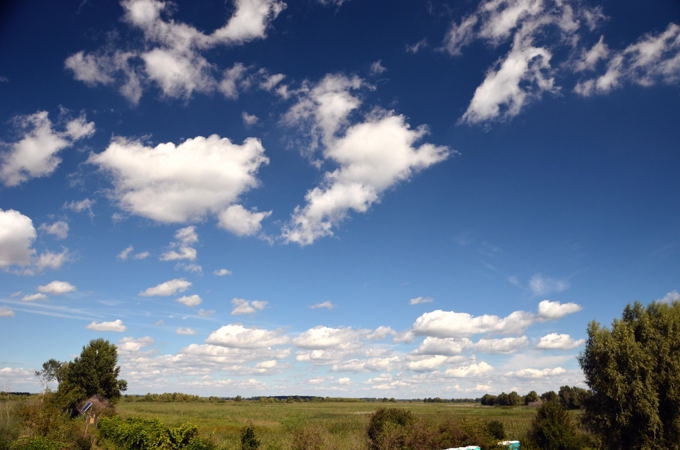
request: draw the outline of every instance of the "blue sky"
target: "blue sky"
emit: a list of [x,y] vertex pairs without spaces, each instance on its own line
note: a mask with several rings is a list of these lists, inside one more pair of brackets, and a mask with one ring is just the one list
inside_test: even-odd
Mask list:
[[8,2],[0,11],[0,334],[0,390],[37,391],[42,388],[33,373],[47,359],[70,360],[92,339],[103,337],[118,346],[122,377],[128,381],[130,393],[183,392],[218,396],[299,394],[360,397],[478,397],[485,393],[545,391],[584,383],[577,361],[591,319],[608,325],[629,302],[680,301],[679,121],[680,91],[680,3],[665,0],[643,7],[633,1],[489,0],[478,2],[352,0],[120,1]]

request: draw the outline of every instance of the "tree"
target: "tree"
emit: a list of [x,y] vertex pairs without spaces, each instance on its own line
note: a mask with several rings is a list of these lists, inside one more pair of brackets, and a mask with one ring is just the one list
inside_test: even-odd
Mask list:
[[49,383],[55,381],[59,381],[60,376],[59,375],[63,363],[58,361],[54,359],[50,359],[42,364],[42,370],[35,371],[35,375],[41,378],[41,383],[43,386],[43,390],[47,392]]
[[637,448],[656,449],[677,448],[680,441],[680,302],[671,304],[653,303],[645,307],[639,303],[626,306],[621,319],[613,321],[611,329],[603,328],[596,322],[591,322],[588,327],[588,339],[583,354],[578,358],[587,382],[592,391],[592,396],[585,400],[584,423],[599,437],[608,448],[632,449]]
[[539,402],[540,398],[537,393],[537,392],[532,390],[524,397],[524,403],[525,405],[529,405],[531,403]]
[[[117,365],[117,350],[116,346],[103,339],[97,339],[84,346],[80,356],[71,362],[61,363],[56,373],[59,384],[57,395],[58,400],[63,407],[73,409],[82,401],[92,396],[97,395],[113,402],[120,398],[121,392],[127,390],[127,381],[118,379],[120,369]],[[50,361],[45,363],[51,368]]]

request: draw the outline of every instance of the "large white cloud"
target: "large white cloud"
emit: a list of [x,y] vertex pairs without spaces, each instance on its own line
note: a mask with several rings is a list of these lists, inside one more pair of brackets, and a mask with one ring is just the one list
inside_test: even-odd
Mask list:
[[307,192],[305,205],[296,207],[290,222],[284,229],[283,236],[286,241],[307,245],[322,237],[333,235],[333,230],[347,215],[350,211],[365,212],[378,201],[385,190],[409,178],[415,173],[447,158],[449,154],[448,148],[427,143],[416,146],[415,143],[423,138],[427,132],[424,127],[411,129],[402,115],[386,114],[370,118],[365,122],[351,126],[343,136],[335,140],[325,151],[325,157],[340,166],[337,170],[325,173],[323,184]]
[[218,214],[238,200],[240,195],[258,185],[256,174],[259,168],[269,160],[264,156],[264,149],[259,139],[249,138],[240,145],[232,143],[229,139],[212,135],[208,137],[195,137],[179,144],[169,143],[160,144],[155,147],[148,147],[139,142],[116,139],[102,153],[90,155],[89,161],[112,174],[115,189],[114,195],[120,206],[126,211],[161,222],[180,223],[199,219],[208,214]]
[[8,145],[9,150],[0,154],[0,180],[7,186],[15,186],[34,178],[47,176],[53,173],[62,161],[58,154],[62,150],[73,145],[76,141],[92,135],[95,130],[94,122],[87,122],[84,115],[70,121],[66,123],[62,132],[54,129],[46,111],[39,111],[31,115],[18,117],[14,120],[24,132],[22,139]]
[[30,264],[35,252],[32,246],[36,238],[37,233],[30,218],[15,210],[4,210],[0,209],[0,269],[4,269],[14,266],[26,266]]
[[417,334],[441,338],[462,338],[480,334],[492,333],[505,334],[517,334],[523,332],[534,320],[534,314],[522,311],[516,311],[503,318],[495,315],[489,315],[473,316],[467,313],[438,310],[423,314],[417,318],[412,327],[413,331]]

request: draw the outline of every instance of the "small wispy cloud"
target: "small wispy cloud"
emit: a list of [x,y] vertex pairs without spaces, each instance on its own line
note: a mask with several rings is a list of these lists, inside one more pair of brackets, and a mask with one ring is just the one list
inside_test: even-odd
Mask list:
[[540,274],[536,274],[531,277],[528,286],[534,296],[543,296],[551,294],[565,292],[569,287],[569,283],[565,280],[551,278],[545,277]]
[[411,305],[416,305],[420,304],[431,303],[433,302],[433,298],[429,297],[425,297],[420,296],[409,299],[409,303]]
[[231,315],[238,315],[253,314],[259,311],[261,311],[267,306],[268,302],[264,301],[254,300],[248,300],[240,298],[232,298],[232,304],[234,305],[234,309],[232,310]]
[[192,283],[186,280],[179,278],[181,279],[174,279],[164,282],[152,287],[146,289],[137,295],[144,296],[171,296],[184,291],[190,287]]
[[318,303],[310,306],[309,308],[312,309],[326,309],[331,310],[335,308],[335,305],[330,301],[323,301],[325,302]]

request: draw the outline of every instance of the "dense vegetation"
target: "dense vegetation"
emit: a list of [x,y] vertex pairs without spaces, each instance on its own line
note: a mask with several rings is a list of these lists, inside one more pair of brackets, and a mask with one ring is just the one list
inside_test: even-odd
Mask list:
[[585,403],[584,420],[588,427],[611,448],[628,449],[680,449],[680,302],[671,304],[653,303],[646,307],[638,303],[626,306],[621,319],[613,321],[611,329],[604,328],[596,322],[589,323],[586,347],[580,361],[587,383],[594,393]]

